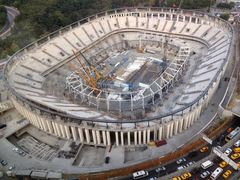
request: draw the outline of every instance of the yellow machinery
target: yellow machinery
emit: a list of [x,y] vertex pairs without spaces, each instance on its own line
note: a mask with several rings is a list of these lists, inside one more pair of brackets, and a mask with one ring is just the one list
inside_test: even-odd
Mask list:
[[[94,72],[96,74],[96,78],[94,78],[98,80],[102,78],[102,74],[100,76],[99,73],[95,69],[80,51],[80,53],[84,57],[85,60]],[[72,50],[79,61],[82,64],[82,63],[76,53],[74,52],[74,50]],[[82,66],[84,66],[82,65]]]
[[109,79],[106,80],[111,81],[115,78],[113,77],[111,77],[111,76],[107,69],[106,68],[105,66],[104,69],[107,73],[109,75]]

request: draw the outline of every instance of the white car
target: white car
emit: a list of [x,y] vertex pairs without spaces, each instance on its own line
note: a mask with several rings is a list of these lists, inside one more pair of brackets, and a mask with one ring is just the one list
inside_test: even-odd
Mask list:
[[158,172],[156,173],[161,172],[166,170],[166,168],[164,166],[159,168],[158,168],[154,171]]
[[179,171],[186,168],[186,166],[184,164],[183,166],[179,166],[177,169],[177,171]]
[[239,147],[240,145],[240,140],[239,140],[235,142],[234,145],[235,147]]
[[177,164],[181,164],[187,161],[186,160],[185,158],[182,158],[176,161]]
[[196,163],[194,162],[196,161],[192,161],[187,164],[185,165],[188,167]]
[[206,171],[201,174],[201,178],[203,178],[203,179],[210,175],[210,172],[208,171]]
[[226,156],[230,156],[229,155],[232,151],[232,149],[228,148],[227,148],[224,153]]
[[19,151],[19,149],[15,147],[13,149],[14,152],[18,153]]

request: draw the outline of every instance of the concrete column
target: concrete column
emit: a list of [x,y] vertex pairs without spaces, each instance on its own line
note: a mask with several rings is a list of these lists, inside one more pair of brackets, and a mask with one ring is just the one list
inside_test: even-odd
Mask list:
[[51,122],[54,130],[54,134],[57,136],[58,136],[56,127],[54,122]]
[[78,138],[77,136],[76,127],[75,126],[71,126],[71,127],[73,138],[76,142]]
[[42,120],[43,126],[45,131],[48,131],[48,128],[46,123],[46,119],[45,118],[41,118]]
[[179,121],[175,121],[174,124],[174,135],[177,135],[178,127]]
[[96,143],[97,145],[96,135],[95,130],[92,130],[93,141],[95,145]]
[[176,20],[178,23],[179,19],[179,15],[177,15],[177,20]]
[[139,139],[138,142],[140,146],[142,144],[141,135],[141,131],[138,131],[138,137]]
[[128,132],[128,146],[132,145],[131,144],[130,139],[130,132]]
[[121,145],[124,146],[124,136],[122,131],[121,134]]
[[99,130],[96,130],[97,144],[101,144],[100,134]]
[[42,129],[44,129],[43,126],[42,122],[40,118],[40,117],[35,118],[37,119],[32,119],[30,115],[31,114],[28,114],[29,118],[30,120],[31,118],[31,123],[32,121],[33,125],[37,126],[36,122],[36,120],[39,125],[40,129],[44,130]]
[[158,139],[159,141],[162,140],[162,126],[160,126],[159,129],[159,135]]
[[195,21],[196,25],[198,21],[198,18],[196,18]]
[[107,145],[106,140],[106,132],[104,131],[102,131],[103,141],[104,145]]
[[190,24],[192,20],[192,17],[190,15],[189,22]]
[[170,130],[170,124],[167,124],[166,127],[166,139],[169,138]]
[[143,130],[143,144],[146,144],[146,130]]
[[183,21],[185,24],[185,16],[183,16]]
[[183,121],[185,120],[181,119],[179,122],[179,133],[181,133],[183,128]]
[[90,140],[89,129],[85,129],[85,132],[87,143],[90,143]]
[[61,133],[60,128],[58,124],[59,123],[55,123],[55,125],[57,132],[58,136],[61,137]]
[[173,14],[171,14],[170,16],[170,20],[171,22],[173,18]]
[[110,147],[111,144],[110,137],[110,132],[109,131],[105,132],[107,133],[107,143]]
[[173,127],[174,123],[171,123],[170,126],[170,132],[169,136],[172,137],[173,135]]
[[187,115],[184,119],[184,123],[183,127],[184,125],[183,129],[186,130],[187,128],[188,123],[188,119],[189,119]]
[[134,144],[137,145],[137,131],[134,131]]
[[116,146],[119,146],[119,141],[118,132],[116,130],[115,134],[116,144]]
[[79,126],[78,131],[80,139],[80,142],[84,142],[84,139],[82,127],[81,129]]
[[52,134],[53,132],[53,128],[51,123],[50,120],[46,120],[48,127],[50,133]]
[[65,125],[59,124],[62,134],[63,137],[66,138],[66,134],[64,126]]
[[148,129],[147,132],[147,143],[151,142],[150,141],[150,129]]
[[65,125],[65,129],[66,133],[68,139],[72,139],[71,138],[69,127],[68,125]]

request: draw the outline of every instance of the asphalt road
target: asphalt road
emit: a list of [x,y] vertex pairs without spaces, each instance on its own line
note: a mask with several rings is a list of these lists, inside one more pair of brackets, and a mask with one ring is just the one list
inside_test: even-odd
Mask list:
[[12,8],[5,6],[7,10],[8,14],[8,19],[9,23],[8,24],[5,28],[1,35],[0,36],[3,40],[6,36],[7,36],[11,34],[10,28],[14,25],[14,20],[15,16],[19,14],[17,11]]
[[[209,150],[203,153],[201,153],[198,149],[198,155],[193,158],[191,158],[187,156],[183,157],[187,160],[184,163],[179,165],[174,162],[165,166],[166,170],[166,171],[160,173],[160,177],[174,172],[177,171],[177,167],[188,164],[189,162],[194,161],[196,162],[210,155],[211,153],[211,148],[214,147],[219,146],[219,144],[217,141],[218,137],[222,135],[221,133],[217,138],[213,140],[213,144],[211,145],[207,145],[209,148]],[[196,178],[201,179],[203,179],[199,176],[204,172],[208,170],[210,173],[214,171],[218,166],[219,168],[219,163],[213,163],[215,164],[211,167],[205,170],[200,167],[200,169],[201,169],[199,173],[195,175],[192,174],[192,177],[188,179],[192,180]],[[227,165],[227,166],[223,168],[223,173],[229,170],[232,172],[232,175],[230,175],[230,177],[237,173],[239,173],[239,172],[234,170],[230,165]],[[155,170],[151,170],[153,171],[149,171],[149,176],[145,178],[141,178],[144,180],[147,180],[151,178],[152,177],[158,177],[158,173],[155,172]],[[237,118],[236,116],[234,123],[228,127],[233,127],[234,129],[238,126],[240,126],[240,118]],[[220,146],[222,146],[226,144],[227,143],[224,139],[220,142]],[[222,173],[221,176],[219,176],[218,180],[223,180]],[[132,180],[132,177],[128,177],[130,178],[123,178],[126,180]],[[225,132],[222,134],[226,136],[229,133]],[[236,159],[235,162],[239,162],[240,160],[240,159]],[[235,153],[233,151],[229,156],[230,158],[230,156]],[[232,149],[235,147],[229,147]],[[212,160],[213,162],[213,158],[208,160]],[[209,177],[205,178],[208,179]]]

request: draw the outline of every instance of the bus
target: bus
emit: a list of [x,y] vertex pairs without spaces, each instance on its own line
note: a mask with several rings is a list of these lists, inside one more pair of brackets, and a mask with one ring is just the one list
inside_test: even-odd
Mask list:
[[213,173],[212,173],[210,177],[212,180],[216,180],[221,174],[223,171],[223,169],[219,167],[217,168],[216,169]]
[[133,174],[133,179],[138,179],[143,178],[149,175],[148,171],[142,170],[134,173]]
[[229,141],[237,135],[240,131],[240,127],[238,127],[234,129],[231,133],[226,136],[225,141],[229,142]]

